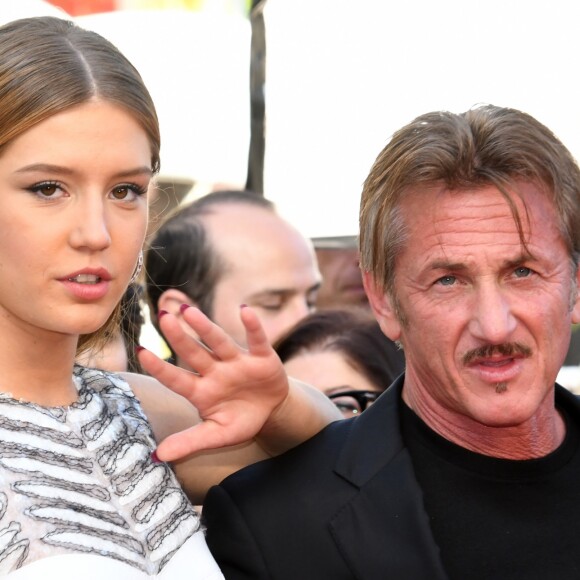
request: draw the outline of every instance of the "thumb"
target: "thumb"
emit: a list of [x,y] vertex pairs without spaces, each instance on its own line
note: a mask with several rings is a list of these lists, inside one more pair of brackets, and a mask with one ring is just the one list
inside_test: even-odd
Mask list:
[[157,457],[162,461],[173,461],[181,459],[196,452],[224,447],[231,445],[237,444],[244,440],[251,440],[253,433],[248,427],[248,434],[243,434],[238,427],[235,439],[231,434],[231,430],[223,426],[212,420],[206,420],[192,427],[180,432],[176,433],[170,435],[161,442],[157,448],[156,453]]

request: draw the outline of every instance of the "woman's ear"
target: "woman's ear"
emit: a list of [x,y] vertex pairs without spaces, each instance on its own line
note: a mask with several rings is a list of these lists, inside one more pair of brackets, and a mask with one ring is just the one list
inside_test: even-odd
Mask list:
[[384,334],[389,338],[394,341],[400,340],[401,334],[401,324],[391,297],[378,285],[370,272],[363,272],[363,282],[370,306]]

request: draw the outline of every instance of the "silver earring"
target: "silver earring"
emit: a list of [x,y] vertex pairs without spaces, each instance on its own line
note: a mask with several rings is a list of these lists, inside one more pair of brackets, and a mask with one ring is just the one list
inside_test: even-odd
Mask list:
[[135,283],[138,279],[142,270],[144,258],[143,257],[143,253],[142,249],[139,253],[137,264],[135,268],[134,272],[130,280],[130,284],[131,284]]

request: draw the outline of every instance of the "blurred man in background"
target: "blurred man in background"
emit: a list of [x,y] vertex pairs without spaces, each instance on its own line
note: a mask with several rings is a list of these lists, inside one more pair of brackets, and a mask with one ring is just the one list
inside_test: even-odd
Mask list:
[[[168,311],[179,317],[182,304],[195,305],[229,334],[240,344],[244,344],[245,336],[238,309],[243,305],[251,306],[258,314],[271,344],[294,324],[314,309],[321,278],[311,242],[278,214],[273,203],[254,192],[230,190],[211,193],[177,209],[159,228],[150,244],[146,259],[147,295],[153,323],[157,326],[158,311]],[[185,331],[191,332],[188,325],[184,324]]]

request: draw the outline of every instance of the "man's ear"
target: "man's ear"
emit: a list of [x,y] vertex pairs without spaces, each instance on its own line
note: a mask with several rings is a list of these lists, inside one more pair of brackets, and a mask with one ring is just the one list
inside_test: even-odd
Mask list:
[[178,317],[181,315],[180,308],[182,304],[194,305],[192,301],[187,294],[179,290],[171,288],[162,293],[158,300],[158,310],[163,310]]
[[196,305],[187,294],[177,289],[171,288],[162,293],[158,300],[158,310],[163,310],[176,316],[187,335],[198,337],[193,332],[190,326],[184,322],[182,316],[180,308],[183,304],[187,304],[190,306],[196,306]]
[[572,302],[572,314],[571,318],[573,323],[576,324],[580,323],[580,268],[576,267],[576,288],[575,292],[576,292],[574,299]]
[[401,336],[401,324],[391,299],[386,292],[379,287],[370,272],[363,272],[363,283],[369,302],[371,308],[384,334],[393,341],[399,340]]

